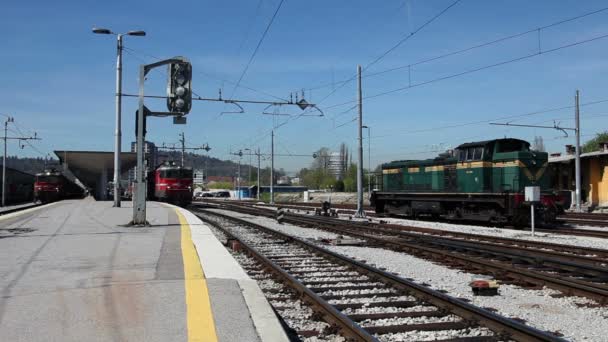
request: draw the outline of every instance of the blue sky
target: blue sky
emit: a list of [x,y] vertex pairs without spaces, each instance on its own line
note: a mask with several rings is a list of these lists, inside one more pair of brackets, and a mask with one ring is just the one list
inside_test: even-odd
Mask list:
[[[138,65],[177,55],[187,56],[193,63],[193,89],[202,97],[217,97],[219,88],[228,98],[280,0],[220,1],[183,1],[173,4],[155,1],[28,1],[4,3],[0,16],[0,63],[3,75],[0,84],[0,113],[12,115],[23,133],[35,131],[44,139],[20,150],[16,142],[9,145],[10,154],[37,156],[58,149],[91,150],[112,150],[114,125],[115,37],[91,34],[94,25],[120,32],[141,28],[149,34],[145,37],[125,37],[123,91],[136,94]],[[535,135],[543,136],[549,151],[563,151],[563,146],[574,141],[553,130],[491,126],[487,123],[460,125],[572,105],[576,88],[581,90],[581,103],[608,99],[605,89],[608,70],[606,38],[481,71],[364,100],[364,123],[372,127],[372,165],[392,160],[432,157],[438,150],[470,141],[507,136],[533,140]],[[454,1],[450,0],[340,1],[285,1],[241,84],[255,90],[237,88],[234,99],[273,100],[266,93],[282,98],[303,90],[308,102],[318,102],[335,89],[334,85],[354,75],[357,64],[367,65]],[[246,114],[219,114],[237,108],[229,105],[195,101],[186,126],[174,126],[169,119],[150,118],[147,138],[159,144],[176,142],[183,129],[190,145],[210,144],[212,156],[230,160],[229,152],[244,148],[270,150],[270,127],[290,120],[276,130],[276,153],[309,154],[323,146],[335,149],[344,141],[356,152],[355,110],[348,111],[355,103],[342,104],[356,99],[356,83],[351,81],[319,104],[325,117],[296,117],[263,115],[264,106],[244,105]],[[508,1],[463,0],[368,69],[363,75],[409,64],[546,25],[606,7],[604,1]],[[421,65],[363,78],[364,97],[423,82],[538,52],[538,32]],[[542,51],[608,34],[608,11],[539,31]],[[608,128],[608,101],[581,107],[583,141]],[[573,108],[497,121],[550,126],[555,118],[564,126],[573,126]],[[123,149],[127,149],[133,139],[136,99],[123,100]],[[311,157],[277,157],[276,167],[292,171],[311,164]],[[146,85],[146,94],[164,94],[165,71],[151,72]],[[163,101],[147,101],[149,108],[165,110]],[[296,108],[280,107],[279,113],[296,115],[301,112]]]

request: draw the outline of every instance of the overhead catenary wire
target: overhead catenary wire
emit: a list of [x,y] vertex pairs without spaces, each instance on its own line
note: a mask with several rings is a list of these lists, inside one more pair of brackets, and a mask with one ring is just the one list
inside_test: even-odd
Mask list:
[[[491,118],[487,119],[447,125],[411,130],[403,130],[398,133],[390,134],[375,134],[373,139],[378,139],[392,136],[430,132],[444,129],[459,128],[473,125],[486,124],[498,120],[514,119],[533,116],[575,108],[575,105],[564,105],[566,106],[555,107],[537,110],[520,114],[516,114]],[[604,103],[608,103],[608,99],[600,99],[598,100],[590,101],[580,104],[581,107]]]
[[[393,51],[402,45],[419,32],[444,14],[450,9],[462,0],[456,0],[429,19],[413,31],[401,39],[394,45],[392,46],[362,68],[363,71],[365,71],[369,68],[377,63]],[[355,74],[348,79],[343,81],[336,87],[327,95],[322,98],[322,99],[316,103],[320,104],[330,97],[347,84],[353,81],[357,78],[357,74]],[[314,87],[309,89],[315,89]]]
[[[502,37],[489,41],[446,53],[407,64],[372,73],[368,73],[361,76],[364,78],[372,77],[395,71],[400,70],[435,61],[445,58],[465,53],[470,51],[500,43],[517,38],[546,29],[561,25],[603,12],[608,11],[608,6],[600,9],[557,21],[549,24]],[[308,88],[312,90],[316,90],[332,86],[336,83],[335,80],[334,82],[328,83],[315,87]],[[338,81],[338,83],[347,82],[351,79],[346,79],[342,81]],[[542,51],[540,47],[538,51]]]
[[[30,142],[30,140],[24,140],[24,141],[30,148],[43,157],[46,157],[51,152],[46,152],[48,153],[43,152]],[[35,135],[30,132],[27,132],[31,134],[24,134],[22,130],[19,126],[14,120],[13,122],[13,126],[16,128],[20,135],[24,136],[29,135]]]
[[245,34],[237,50],[237,56],[239,56],[241,52],[243,47],[249,38],[249,34],[254,24],[258,17],[261,7],[263,0],[258,0],[255,11],[253,17],[252,15],[245,31]]
[[247,63],[240,76],[233,89],[231,94],[230,99],[232,99],[234,95],[242,80],[246,74],[258,51],[268,33],[284,2],[284,0],[281,0],[278,5],[274,13],[266,27]]
[[[560,46],[542,51],[529,54],[522,56],[499,62],[468,70],[448,75],[398,88],[363,97],[363,99],[371,99],[395,93],[414,88],[463,76],[477,72],[521,61],[535,57],[555,52],[564,49],[584,44],[603,39],[608,38],[608,34],[604,34],[595,37]],[[345,101],[345,102],[324,107],[324,109],[331,109],[350,104],[356,102],[356,100]]]
[[[460,72],[414,84],[409,84],[407,86],[363,97],[363,99],[371,99],[421,86],[446,80],[459,77],[484,70],[520,61],[534,57],[539,56],[594,41],[608,37],[608,34],[595,37],[545,50],[539,50],[533,53],[508,60]],[[541,27],[542,29],[556,26],[608,10],[608,8],[603,8],[598,10],[558,21]],[[356,100],[352,100],[341,103],[324,107],[325,110],[335,108],[356,102]],[[302,116],[305,112],[295,117],[291,117],[278,126],[284,126],[291,121]],[[455,52],[450,53],[435,58],[443,58],[449,55],[465,52],[463,49]],[[317,102],[318,104],[324,101],[329,96],[325,96],[322,100]],[[539,30],[537,28],[525,32],[532,32]],[[267,132],[260,140],[271,133]],[[470,50],[476,47],[471,47],[466,49]],[[522,33],[513,36],[524,35]],[[380,138],[382,137],[376,136],[373,138]],[[505,37],[503,40],[509,38]],[[334,93],[333,90],[330,95]]]
[[[144,63],[146,63],[146,61],[140,57],[134,54],[139,54],[152,59],[159,60],[164,59],[142,51],[133,49],[123,45],[123,49],[128,53]],[[288,99],[277,96],[268,92],[245,85],[241,83],[237,86],[240,88],[246,89],[256,93],[270,97],[282,101],[288,102]],[[194,68],[193,71],[194,72],[216,80],[222,82],[235,85],[238,83],[227,79],[223,79],[207,72],[198,70],[197,68]],[[165,70],[164,73],[166,75],[166,69],[153,69],[154,71],[164,72],[161,70]],[[193,91],[193,95],[200,96],[197,94]]]

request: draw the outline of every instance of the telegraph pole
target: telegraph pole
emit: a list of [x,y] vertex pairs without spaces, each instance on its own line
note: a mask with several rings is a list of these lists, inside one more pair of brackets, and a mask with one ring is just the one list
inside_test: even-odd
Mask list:
[[238,171],[237,176],[237,186],[238,200],[240,201],[241,199],[240,179],[241,177],[241,167],[242,151],[239,151]]
[[251,150],[247,149],[245,150],[249,150],[249,158],[248,173],[248,177],[247,184],[248,182],[248,185],[251,180],[251,169],[252,159],[252,155]]
[[575,99],[575,121],[576,139],[575,162],[575,183],[576,187],[575,192],[576,202],[576,211],[579,212],[581,211],[581,174],[580,170],[581,166],[580,155],[581,154],[580,147],[580,121],[579,98],[579,90],[576,90]]
[[17,140],[21,141],[32,140],[40,140],[35,133],[33,137],[8,137],[8,124],[14,122],[14,117],[8,117],[5,121],[4,133],[5,133],[3,138],[4,144],[4,149],[2,171],[2,207],[6,206],[6,169],[7,147],[7,140]]
[[261,156],[259,147],[258,146],[257,153],[258,164],[257,169],[257,193],[256,196],[258,201],[260,198],[260,190],[261,192],[260,185],[260,158]]
[[205,160],[203,174],[203,187],[205,184],[205,175],[206,173],[208,178],[208,175],[207,164],[209,157],[208,153],[211,149],[207,143],[203,148],[207,153]]
[[358,78],[358,155],[357,178],[357,210],[354,217],[365,217],[365,213],[363,209],[363,158],[362,135],[362,125],[363,127],[362,118],[362,100],[361,67],[359,64],[357,68]]
[[270,180],[270,204],[274,204],[274,127],[271,133],[271,161]]
[[183,131],[180,135],[181,137],[180,141],[181,143],[182,148],[181,151],[181,166],[184,167],[184,163],[185,149],[185,136]]
[[368,131],[368,196],[371,196],[371,190],[372,192],[371,183],[371,129],[369,126],[365,125],[361,128],[366,128]]
[[[236,190],[238,194],[238,199],[241,200],[241,192],[240,187],[241,187],[240,183],[241,173],[241,163],[243,154],[243,150],[239,150],[238,152],[234,153],[231,152],[230,154],[234,155],[239,157],[238,164],[236,186]],[[250,151],[250,157],[251,155],[251,150],[247,149],[245,149]]]
[[2,204],[3,208],[5,206],[6,194],[5,188],[6,182],[6,167],[7,147],[7,143],[8,123],[10,122],[14,122],[14,118],[12,117],[8,117],[5,122],[4,139],[4,149],[3,160],[2,181]]

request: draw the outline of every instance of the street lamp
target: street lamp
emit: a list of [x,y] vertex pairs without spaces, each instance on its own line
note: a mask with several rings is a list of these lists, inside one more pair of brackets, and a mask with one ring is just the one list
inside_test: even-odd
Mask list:
[[251,180],[251,170],[252,156],[251,149],[247,148],[246,148],[242,150],[244,151],[248,151],[249,153],[249,157],[248,174],[247,184],[249,187],[249,183]]
[[1,203],[3,208],[6,204],[6,168],[7,146],[7,140],[8,124],[14,122],[14,118],[13,117],[9,117],[5,120],[4,139],[4,153],[3,157],[2,174],[2,199]]
[[117,34],[106,28],[93,28],[92,32],[96,34],[109,34],[117,36],[117,56],[116,79],[116,107],[115,140],[114,163],[114,207],[121,207],[120,184],[120,165],[121,143],[121,107],[122,85],[122,52],[123,46],[122,39],[124,35],[135,36],[144,36],[146,35],[145,31],[138,30]]
[[205,181],[206,179],[205,174],[207,174],[207,179],[208,177],[208,173],[207,164],[209,157],[209,152],[211,149],[207,143],[203,148],[206,152],[207,154],[205,159],[203,175],[203,188],[205,188]]
[[371,195],[371,129],[368,125],[363,125],[362,128],[366,128],[368,131],[368,195],[372,196]]

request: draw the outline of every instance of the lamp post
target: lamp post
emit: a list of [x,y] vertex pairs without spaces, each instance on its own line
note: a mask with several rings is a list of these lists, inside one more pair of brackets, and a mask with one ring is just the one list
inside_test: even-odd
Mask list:
[[241,187],[240,183],[241,173],[241,164],[242,156],[243,154],[241,149],[238,153],[239,157],[238,167],[237,182],[237,189],[238,199],[240,202],[241,198],[241,191],[240,187]]
[[4,152],[3,156],[2,177],[2,208],[6,205],[5,201],[6,201],[6,168],[7,146],[7,140],[8,124],[15,121],[13,117],[9,117],[5,120],[4,139]]
[[368,131],[368,196],[371,196],[371,129],[368,125],[363,125],[362,128],[366,128]]
[[115,130],[115,140],[114,163],[114,207],[121,207],[120,184],[120,165],[121,143],[121,107],[122,85],[122,55],[123,45],[122,40],[124,35],[135,36],[144,36],[146,35],[145,31],[129,31],[126,33],[117,34],[108,29],[102,28],[93,28],[92,32],[96,34],[108,34],[117,36],[117,56],[116,79],[116,107]]
[[249,187],[249,183],[251,180],[251,168],[252,154],[252,150],[248,148],[246,148],[242,150],[244,151],[248,151],[249,157],[248,174],[247,184]]
[[209,154],[208,153],[211,149],[208,144],[206,144],[203,149],[207,152],[207,154],[205,159],[203,175],[203,187],[205,187],[205,174],[207,174],[207,178],[208,178],[208,174],[207,163],[209,158]]

